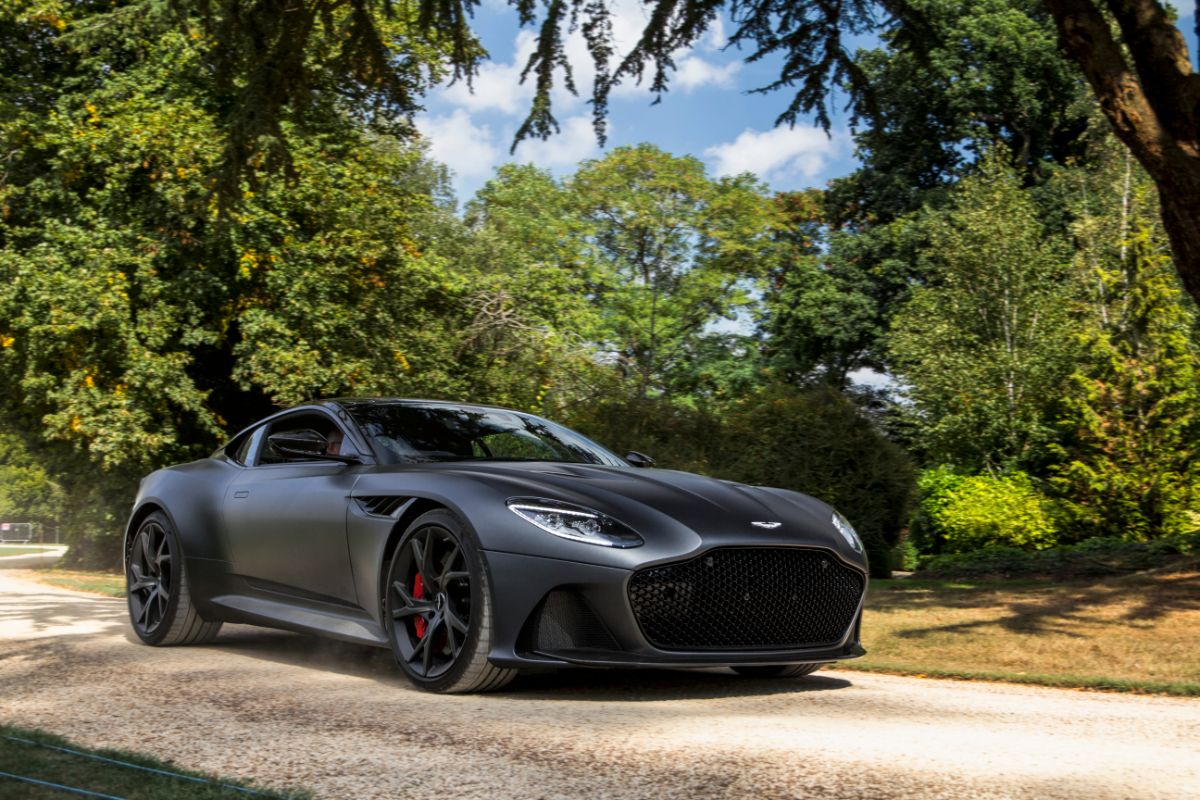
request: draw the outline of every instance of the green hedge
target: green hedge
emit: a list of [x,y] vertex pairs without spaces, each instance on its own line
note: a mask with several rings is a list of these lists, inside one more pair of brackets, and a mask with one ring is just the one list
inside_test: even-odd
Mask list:
[[1185,562],[1200,556],[1200,531],[1145,542],[1132,542],[1116,538],[1102,537],[1088,539],[1073,545],[1066,545],[1038,551],[1030,551],[1008,546],[993,546],[972,552],[928,556],[921,560],[918,577],[941,578],[973,578],[989,576],[1012,577],[1040,577],[1067,578],[1118,575]]

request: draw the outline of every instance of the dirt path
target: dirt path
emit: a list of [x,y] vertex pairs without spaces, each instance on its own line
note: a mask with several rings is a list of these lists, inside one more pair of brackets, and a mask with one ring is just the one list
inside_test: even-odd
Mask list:
[[927,680],[831,671],[794,681],[750,681],[725,674],[593,671],[524,678],[510,692],[487,696],[441,697],[415,692],[394,672],[386,652],[242,626],[228,626],[214,646],[155,650],[130,642],[122,602],[33,584],[11,573],[0,573],[0,721],[50,730],[86,745],[138,750],[191,767],[281,788],[303,787],[330,798],[697,798],[877,798],[898,797],[1179,798],[1200,796],[1200,701]]

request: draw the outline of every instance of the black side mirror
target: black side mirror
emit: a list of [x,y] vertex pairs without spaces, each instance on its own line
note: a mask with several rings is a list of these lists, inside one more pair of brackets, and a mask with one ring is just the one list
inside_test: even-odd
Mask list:
[[625,460],[635,467],[640,468],[648,468],[653,466],[655,462],[654,459],[647,455],[636,451],[629,451],[625,456]]
[[340,461],[344,463],[358,463],[359,459],[354,456],[329,454],[328,450],[329,442],[325,436],[312,429],[291,430],[268,435],[268,445],[275,452],[284,457]]

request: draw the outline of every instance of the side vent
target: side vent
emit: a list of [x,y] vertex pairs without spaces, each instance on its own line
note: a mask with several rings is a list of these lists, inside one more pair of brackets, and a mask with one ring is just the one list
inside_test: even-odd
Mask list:
[[365,513],[375,516],[392,517],[406,503],[409,498],[401,496],[383,496],[360,496],[355,498],[358,503]]

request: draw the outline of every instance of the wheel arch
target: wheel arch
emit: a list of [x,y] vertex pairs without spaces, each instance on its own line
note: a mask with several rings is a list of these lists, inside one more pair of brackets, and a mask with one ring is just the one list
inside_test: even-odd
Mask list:
[[162,502],[156,498],[142,501],[133,512],[127,524],[122,545],[122,570],[126,568],[126,560],[128,552],[130,539],[134,536],[146,518],[155,512],[159,512],[165,515],[173,527],[178,530],[175,520]]
[[463,527],[466,534],[475,541],[476,547],[481,554],[484,570],[490,570],[486,559],[482,555],[483,547],[476,529],[466,513],[454,503],[441,498],[429,496],[415,496],[393,524],[376,570],[376,586],[380,588],[375,601],[381,605],[383,591],[386,584],[387,574],[392,558],[401,539],[412,523],[425,514],[437,510],[449,511]]
[[[461,513],[444,502],[430,497],[414,497],[394,523],[388,535],[380,562],[377,566],[377,584],[380,588],[380,597],[376,598],[379,603],[383,602],[382,594],[386,585],[387,575],[393,555],[403,535],[415,520],[428,512],[441,509],[449,511],[461,519]],[[382,605],[379,612],[382,613]]]

